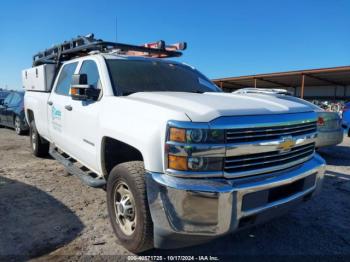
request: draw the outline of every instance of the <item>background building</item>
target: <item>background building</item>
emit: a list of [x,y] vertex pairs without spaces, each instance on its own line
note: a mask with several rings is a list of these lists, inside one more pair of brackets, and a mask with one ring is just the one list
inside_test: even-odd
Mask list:
[[321,100],[350,100],[350,66],[344,66],[340,67],[326,68],[317,69],[282,72],[244,76],[233,77],[214,79],[213,81],[226,92],[231,92],[235,90],[248,87],[267,88],[282,88],[287,90],[294,95],[308,100],[312,100],[316,99]]

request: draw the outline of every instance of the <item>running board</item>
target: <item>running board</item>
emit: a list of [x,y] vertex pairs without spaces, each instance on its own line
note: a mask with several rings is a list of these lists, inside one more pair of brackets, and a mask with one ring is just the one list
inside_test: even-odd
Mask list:
[[98,187],[102,187],[106,184],[106,180],[103,178],[98,177],[92,172],[87,168],[85,166],[79,167],[74,164],[78,162],[77,161],[69,156],[67,154],[58,152],[58,151],[55,146],[51,144],[49,152],[52,157],[59,162],[64,165],[67,172],[76,176],[85,184],[91,187],[97,188]]

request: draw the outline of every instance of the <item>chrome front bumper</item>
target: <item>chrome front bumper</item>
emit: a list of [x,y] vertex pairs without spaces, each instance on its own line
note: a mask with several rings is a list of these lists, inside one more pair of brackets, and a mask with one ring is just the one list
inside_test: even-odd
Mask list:
[[228,233],[233,232],[245,227],[261,223],[286,211],[293,205],[314,195],[320,188],[324,175],[325,163],[323,159],[316,154],[313,158],[299,166],[285,171],[239,179],[203,178],[180,178],[158,173],[147,173],[147,190],[150,210],[154,226],[154,246],[160,248],[177,248],[197,244]]

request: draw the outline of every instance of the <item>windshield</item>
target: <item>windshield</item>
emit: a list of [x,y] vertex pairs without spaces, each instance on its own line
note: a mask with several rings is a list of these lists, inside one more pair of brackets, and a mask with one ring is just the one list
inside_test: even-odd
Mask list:
[[159,61],[108,59],[107,63],[111,77],[111,79],[115,94],[127,95],[138,92],[166,91],[202,93],[207,92],[218,92],[222,91],[207,78],[197,71],[188,66]]

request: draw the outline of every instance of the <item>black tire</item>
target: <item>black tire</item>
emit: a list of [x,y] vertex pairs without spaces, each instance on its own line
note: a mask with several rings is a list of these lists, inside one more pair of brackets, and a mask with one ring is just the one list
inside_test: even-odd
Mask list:
[[31,148],[34,155],[38,157],[44,157],[48,155],[49,149],[49,142],[40,136],[36,128],[35,122],[33,119],[30,124],[30,138]]
[[[114,167],[110,173],[107,183],[107,203],[110,220],[114,231],[120,242],[125,248],[132,252],[137,253],[153,248],[153,225],[148,205],[145,181],[145,173],[144,166],[142,161],[133,161],[120,164]],[[131,234],[126,234],[123,228],[122,219],[117,220],[118,213],[116,204],[118,195],[117,191],[120,185],[126,186],[128,191],[130,191],[132,195],[134,209],[132,213],[136,214],[134,229]]]
[[21,135],[25,134],[25,130],[22,129],[21,120],[19,117],[20,116],[15,116],[14,121],[15,132],[17,135]]

